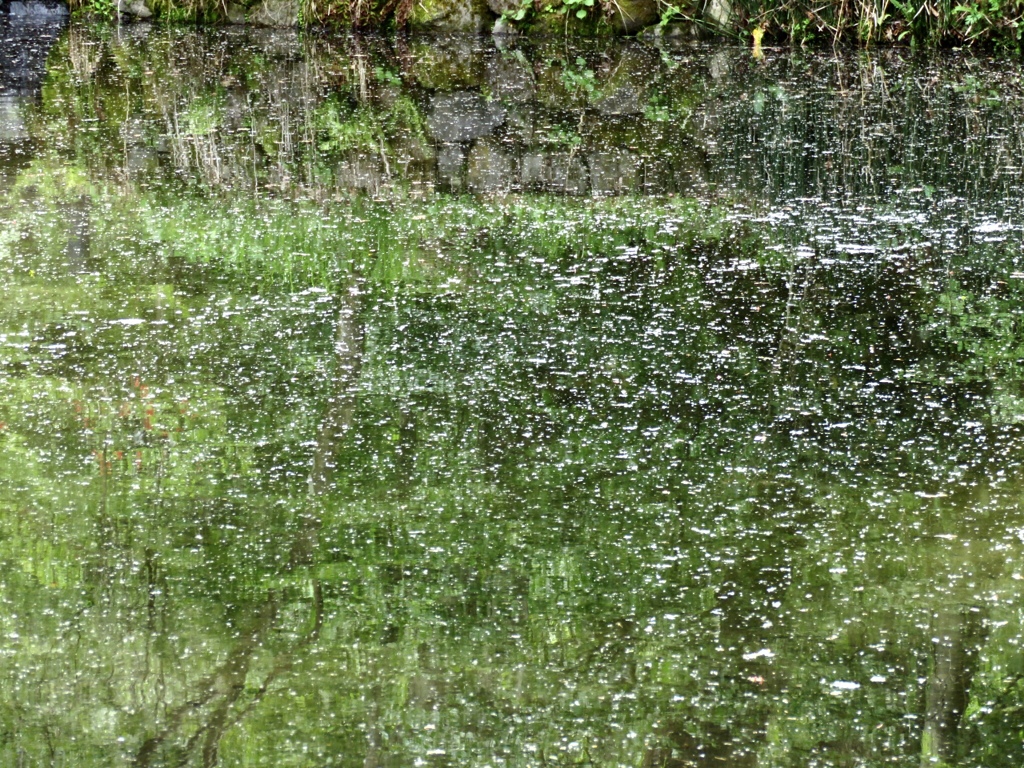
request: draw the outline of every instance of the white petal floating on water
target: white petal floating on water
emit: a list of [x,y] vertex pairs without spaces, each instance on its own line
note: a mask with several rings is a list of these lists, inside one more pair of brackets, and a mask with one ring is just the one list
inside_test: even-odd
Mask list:
[[856,690],[862,686],[858,683],[850,681],[844,681],[840,680],[831,682],[831,688],[835,690]]

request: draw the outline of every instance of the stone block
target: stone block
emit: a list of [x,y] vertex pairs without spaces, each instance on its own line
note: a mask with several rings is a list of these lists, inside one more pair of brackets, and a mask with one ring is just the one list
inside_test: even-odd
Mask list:
[[433,97],[430,115],[427,120],[428,130],[435,139],[443,143],[467,142],[490,134],[506,121],[506,112],[499,105],[485,101],[479,94],[471,92],[458,92],[447,94],[438,94]]

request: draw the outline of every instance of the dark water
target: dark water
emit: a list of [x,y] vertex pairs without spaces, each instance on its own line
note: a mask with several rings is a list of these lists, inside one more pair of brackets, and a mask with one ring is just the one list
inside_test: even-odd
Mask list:
[[12,99],[0,94],[0,412],[0,764],[14,766],[921,766],[1018,767],[1024,763],[1024,509],[1024,186],[1024,107],[1019,62],[893,51],[855,54],[656,47],[634,44],[302,37],[291,33],[71,27],[49,49],[44,70]]

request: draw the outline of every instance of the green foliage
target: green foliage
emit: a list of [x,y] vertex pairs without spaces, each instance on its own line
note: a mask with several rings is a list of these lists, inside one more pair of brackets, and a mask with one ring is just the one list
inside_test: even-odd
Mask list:
[[582,57],[577,57],[571,65],[565,60],[561,60],[561,77],[565,88],[571,92],[581,93],[591,98],[596,92],[597,84],[593,70],[588,67],[586,60]]
[[[703,8],[688,0],[658,0],[659,28],[683,24],[701,35],[722,35],[747,41],[751,27],[764,30],[766,42],[788,42],[803,45],[850,41],[864,44],[897,43],[920,45],[977,45],[1018,50],[1024,25],[1024,4],[1017,0],[986,0],[952,5],[947,1],[934,3],[929,0],[833,0],[827,3],[809,3],[804,0],[735,0],[730,16],[722,25],[704,16]],[[614,0],[520,0],[520,5],[503,13],[504,20],[525,30],[552,31],[548,22],[558,21],[563,32],[586,35],[608,31],[603,19],[616,13]],[[385,29],[406,26],[413,6],[410,0],[303,0],[299,12],[299,24]],[[167,22],[222,22],[226,17],[223,3],[212,0],[157,0],[153,6],[159,20]],[[72,0],[71,10],[112,20],[117,14],[115,0]]]
[[69,7],[72,12],[79,15],[83,15],[92,16],[104,19],[114,19],[117,15],[117,0],[69,0]]
[[368,152],[378,152],[383,138],[382,126],[377,122],[376,116],[371,109],[360,108],[343,99],[332,99],[327,101],[319,108],[317,116],[317,126],[323,137],[319,143],[320,150],[343,152],[353,150]]
[[581,20],[586,18],[595,5],[594,0],[558,0],[558,2],[538,4],[535,0],[521,0],[519,7],[513,10],[504,12],[504,18],[513,22],[531,21],[544,14],[565,16],[572,15]]
[[894,43],[932,45],[980,45],[1018,49],[1024,6],[1015,1],[993,0],[952,6],[947,2],[932,3],[925,0],[846,0],[814,4],[796,0],[777,0],[769,3],[740,0],[732,4],[732,13],[726,24],[715,26],[690,5],[670,0],[661,4],[661,26],[682,21],[700,31],[746,39],[746,30],[756,27],[765,31],[765,40],[800,44],[856,41],[863,44]]
[[535,9],[534,0],[520,0],[519,7],[514,10],[505,11],[503,16],[506,20],[517,21],[524,21]]
[[571,31],[575,34],[594,34],[598,29],[605,30],[602,6],[594,0],[520,0],[519,6],[503,13],[502,18],[514,25],[521,25],[539,30],[561,28],[566,35]]
[[1021,37],[1021,26],[1024,21],[1024,5],[1018,2],[999,0],[988,0],[988,3],[981,2],[957,5],[952,10],[952,14],[959,16],[957,21],[964,39],[968,42],[995,40],[1009,46],[1019,45]]
[[590,11],[595,7],[594,0],[563,0],[563,5],[559,12],[567,14],[573,13],[579,19],[585,19]]

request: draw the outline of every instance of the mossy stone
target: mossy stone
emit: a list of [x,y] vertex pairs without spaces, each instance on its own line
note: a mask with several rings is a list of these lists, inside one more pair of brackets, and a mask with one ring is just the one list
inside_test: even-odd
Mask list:
[[520,30],[530,36],[561,36],[565,35],[591,37],[606,36],[616,32],[597,11],[590,11],[585,18],[580,19],[572,12],[556,12],[542,11],[534,15],[529,21],[516,25],[516,29]]
[[486,0],[414,0],[413,8],[409,19],[409,26],[413,29],[447,32],[469,32],[478,33],[490,28],[493,18]]
[[226,6],[225,14],[227,23],[237,25],[246,23],[246,8],[239,4],[230,2]]
[[660,19],[660,14],[657,0],[606,0],[605,11],[609,25],[617,32],[628,35],[637,33]]

